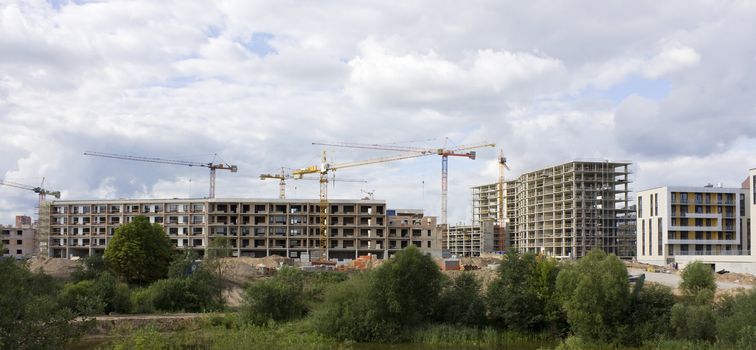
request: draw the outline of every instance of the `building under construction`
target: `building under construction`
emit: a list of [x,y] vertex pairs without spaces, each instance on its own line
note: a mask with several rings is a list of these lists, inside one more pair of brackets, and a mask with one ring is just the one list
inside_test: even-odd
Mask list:
[[[468,229],[472,232],[482,232],[481,225],[486,222],[496,223],[491,233],[493,244],[492,248],[472,246],[466,242],[464,251],[450,248],[450,253],[464,256],[472,254],[506,250],[511,246],[522,252],[540,253],[562,258],[581,257],[593,248],[599,248],[622,257],[632,257],[635,250],[634,210],[629,204],[630,162],[588,161],[575,161],[522,174],[518,179],[504,182],[503,203],[499,204],[499,183],[477,186],[472,188],[473,210],[473,225]],[[505,208],[503,219],[498,216],[500,204]],[[497,225],[501,220],[504,224],[504,231]]]
[[[317,257],[320,253],[320,201],[295,199],[209,199],[62,200],[51,201],[49,207],[49,237],[45,237],[50,257],[70,258],[102,253],[120,224],[131,222],[137,216],[146,216],[150,222],[162,225],[175,247],[205,251],[211,239],[224,238],[229,240],[235,256],[262,257],[276,255],[294,258]],[[329,237],[328,257],[337,260],[352,259],[369,254],[383,259],[413,243],[428,254],[440,255],[440,240],[437,230],[427,228],[435,225],[435,218],[416,213],[408,214],[400,210],[400,216],[394,220],[388,220],[385,200],[333,200],[328,202]],[[402,219],[408,216],[417,220],[404,225]],[[402,227],[409,229],[405,235]]]

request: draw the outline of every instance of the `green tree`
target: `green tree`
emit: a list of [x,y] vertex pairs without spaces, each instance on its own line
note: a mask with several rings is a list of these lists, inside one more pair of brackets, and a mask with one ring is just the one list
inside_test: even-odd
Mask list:
[[716,321],[714,313],[710,305],[689,305],[682,303],[676,303],[671,310],[670,323],[674,335],[678,338],[688,340],[698,341],[702,340],[707,341],[713,341],[716,337]]
[[726,297],[722,301],[718,310],[719,319],[717,321],[717,339],[734,348],[747,349],[756,349],[756,314],[756,288],[749,291]]
[[548,326],[557,326],[561,317],[560,306],[553,297],[556,287],[556,279],[559,270],[554,260],[529,254],[521,255],[515,251],[510,251],[503,260],[499,268],[497,277],[489,286],[486,294],[489,316],[494,323],[503,328],[515,330],[523,332],[527,331],[540,330]]
[[219,238],[214,238],[209,241],[206,255],[204,261],[203,261],[205,269],[214,275],[214,282],[216,285],[218,302],[223,303],[223,294],[222,296],[224,277],[225,273],[228,268],[229,264],[228,258],[232,256],[233,248],[232,250],[231,242],[226,237],[217,237]]
[[606,255],[602,250],[592,250],[588,255],[582,258],[573,266],[562,270],[559,274],[557,280],[557,289],[571,329],[576,335],[586,340],[610,343],[617,342],[619,337],[625,333],[626,319],[630,304],[630,296],[627,270],[622,262],[614,254]]
[[437,307],[438,319],[443,322],[449,324],[473,326],[480,326],[485,323],[486,313],[486,309],[484,300],[480,293],[480,283],[476,277],[471,272],[465,272],[450,281],[442,290]]
[[147,218],[143,216],[138,216],[130,223],[122,225],[117,228],[105,251],[104,258],[109,267],[120,277],[130,283],[145,284],[167,276],[168,267],[171,260],[173,247],[163,228],[158,224],[150,224]]
[[253,324],[262,325],[271,320],[276,321],[283,321],[295,319],[303,316],[307,310],[305,296],[303,288],[304,273],[295,268],[283,267],[274,277],[254,283],[247,288],[241,310],[241,318]]
[[364,342],[394,342],[402,340],[402,331],[410,330],[432,320],[442,285],[443,277],[438,267],[431,258],[423,254],[413,245],[399,252],[376,269],[368,273],[361,274],[344,283],[337,285],[326,294],[324,303],[316,309],[313,318],[316,329],[323,334],[342,340],[346,339]]
[[0,259],[0,275],[4,279],[0,285],[0,332],[0,349],[55,349],[63,347],[68,343],[81,335],[93,324],[89,321],[81,322],[72,322],[77,315],[67,308],[61,308],[56,301],[60,288],[50,277],[39,272],[33,274],[22,264],[16,262],[12,259]]
[[630,314],[628,315],[627,322],[630,326],[624,334],[622,343],[626,345],[637,346],[641,345],[641,342],[660,338],[666,335],[670,328],[670,323],[671,309],[675,303],[675,299],[670,288],[666,286],[658,284],[646,284],[639,280],[636,285],[638,287],[638,293],[631,298]]
[[686,265],[681,274],[682,279],[679,286],[685,296],[699,304],[704,304],[709,302],[713,299],[714,293],[716,290],[716,284],[713,271],[710,266],[699,261],[695,261]]
[[101,255],[93,254],[83,259],[81,265],[77,266],[75,270],[71,274],[72,279],[76,282],[86,280],[94,279],[98,278],[101,274],[107,271],[107,267],[104,259]]

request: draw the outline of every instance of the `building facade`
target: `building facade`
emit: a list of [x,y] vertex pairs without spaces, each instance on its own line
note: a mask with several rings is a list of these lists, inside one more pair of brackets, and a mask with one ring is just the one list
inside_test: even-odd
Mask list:
[[399,250],[403,249],[410,245],[414,245],[430,256],[439,258],[442,257],[442,240],[436,217],[432,216],[425,216],[423,210],[415,209],[397,209],[387,211],[388,221],[388,255],[389,257]]
[[489,253],[494,252],[494,223],[490,221],[484,221],[476,225],[461,225],[449,226],[447,233],[447,249],[449,254],[460,257],[465,256],[479,256],[485,253]]
[[3,257],[13,257],[18,259],[23,258],[30,258],[35,254],[34,243],[34,238],[36,234],[36,229],[32,228],[31,225],[24,225],[23,227],[15,226],[0,226],[0,241],[4,247],[4,251],[0,252]]
[[[202,254],[211,239],[224,237],[230,241],[235,256],[262,257],[276,255],[294,258],[320,256],[319,213],[319,200],[269,199],[182,199],[51,201],[49,208],[49,234],[45,239],[50,257],[64,257],[85,256],[102,253],[119,225],[131,222],[135,216],[145,216],[153,223],[162,224],[175,247],[194,249]],[[388,237],[388,222],[385,202],[377,200],[329,200],[329,258],[343,260],[369,254],[384,258],[406,246],[403,241],[411,241],[411,237]]]
[[619,254],[629,250],[621,246],[630,241],[623,236],[635,237],[622,228],[631,218],[632,211],[629,205],[630,162],[592,161],[575,161],[526,173],[520,176],[517,181],[516,200],[516,213],[514,243],[519,251],[543,254],[560,258],[578,258],[587,254],[591,249],[599,248],[609,253]]
[[[754,249],[752,236],[753,228],[750,218],[753,207],[752,192],[747,188],[723,188],[711,186],[699,187],[666,186],[637,192],[637,257],[640,262],[658,265],[677,263],[681,267],[694,260],[710,264],[716,269],[723,269],[732,271],[756,273],[756,262],[752,253]],[[755,175],[752,169],[749,179]]]
[[[504,182],[504,188],[501,193],[502,197],[502,204],[499,203],[499,182],[473,187],[472,188],[473,226],[480,226],[482,222],[494,222],[492,251],[503,252],[512,246],[515,229],[515,217],[516,205],[515,197],[516,189],[516,180],[512,180]],[[499,225],[499,206],[502,205],[505,209],[503,217],[504,225]]]

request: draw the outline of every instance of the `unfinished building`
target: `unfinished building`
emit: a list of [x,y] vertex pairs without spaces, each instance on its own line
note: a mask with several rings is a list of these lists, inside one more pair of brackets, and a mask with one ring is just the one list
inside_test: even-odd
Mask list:
[[[294,258],[318,256],[320,251],[319,219],[319,200],[271,199],[211,199],[93,200],[58,200],[51,202],[50,207],[47,243],[50,257],[62,257],[85,256],[102,253],[119,225],[131,222],[135,216],[145,216],[153,223],[161,224],[174,245],[178,248],[190,248],[202,253],[208,245],[209,240],[222,237],[229,239],[235,256],[262,257],[276,255]],[[376,200],[330,200],[328,213],[329,227],[329,255],[331,259],[345,260],[369,254],[384,258],[410,244],[412,237],[387,237],[388,223],[385,201]],[[435,230],[431,234],[439,235]]]
[[489,253],[494,251],[493,233],[494,229],[494,223],[490,221],[484,221],[477,225],[461,225],[449,226],[446,236],[447,242],[447,250],[451,255],[460,256],[479,256],[485,253]]
[[632,250],[621,246],[633,240],[624,239],[622,235],[629,235],[630,231],[621,229],[627,226],[632,217],[632,210],[629,204],[630,162],[590,161],[574,161],[523,174],[517,179],[516,200],[516,224],[515,243],[519,251],[544,254],[561,258],[578,258],[584,256],[593,248],[600,248],[609,253],[619,254]]
[[440,231],[434,216],[425,216],[423,210],[419,209],[392,209],[387,211],[388,221],[388,257],[392,256],[397,251],[403,249],[412,244],[428,255],[440,258],[442,254],[441,244],[442,246]]
[[512,180],[504,182],[504,188],[502,193],[502,204],[505,209],[503,217],[504,225],[500,228],[499,221],[499,182],[473,187],[472,188],[473,226],[480,226],[482,222],[494,222],[492,251],[502,252],[508,249],[513,243],[513,234],[515,231],[515,218],[516,204],[515,200],[516,186],[516,180]]

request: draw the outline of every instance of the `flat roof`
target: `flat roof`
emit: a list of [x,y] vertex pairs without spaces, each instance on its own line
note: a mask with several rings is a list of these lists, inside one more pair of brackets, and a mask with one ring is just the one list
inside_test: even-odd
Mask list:
[[[307,203],[317,204],[321,201],[318,199],[293,199],[249,198],[156,198],[130,199],[128,198],[119,198],[115,199],[94,199],[52,200],[51,203],[56,204],[98,204],[121,203],[175,203],[179,204],[184,203],[243,203],[283,203],[290,204]],[[342,199],[335,198],[327,200],[329,203],[372,204],[386,204],[385,200]]]

